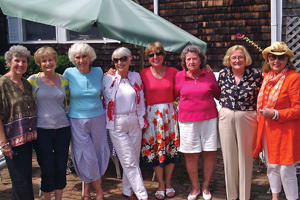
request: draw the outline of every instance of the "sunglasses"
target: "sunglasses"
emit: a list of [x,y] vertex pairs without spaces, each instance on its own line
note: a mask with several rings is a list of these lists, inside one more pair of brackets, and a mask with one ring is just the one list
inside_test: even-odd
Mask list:
[[279,61],[284,61],[286,57],[286,55],[280,55],[268,54],[268,58],[272,61],[276,60],[278,58]]
[[114,63],[118,63],[120,59],[120,62],[126,62],[127,61],[127,57],[125,56],[124,56],[120,58],[113,58],[113,61]]
[[151,53],[148,55],[150,58],[154,57],[154,55],[158,56],[163,55],[163,53],[159,51],[157,52],[154,54],[155,53]]

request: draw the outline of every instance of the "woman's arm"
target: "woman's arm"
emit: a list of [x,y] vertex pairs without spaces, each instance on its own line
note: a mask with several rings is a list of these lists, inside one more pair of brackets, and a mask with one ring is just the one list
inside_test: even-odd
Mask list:
[[[3,124],[1,118],[0,121],[0,145],[1,147],[7,144],[8,142],[8,141],[5,135]],[[10,145],[8,145],[6,146],[1,149],[4,156],[7,156],[11,158],[12,160],[12,149]]]

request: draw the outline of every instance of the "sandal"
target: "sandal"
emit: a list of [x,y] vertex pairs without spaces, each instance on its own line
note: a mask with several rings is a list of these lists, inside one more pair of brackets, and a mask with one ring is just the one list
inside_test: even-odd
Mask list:
[[[165,191],[158,191],[160,190],[156,191],[155,196],[156,199],[161,200],[165,199]],[[164,196],[162,198],[158,198],[157,195],[159,195]]]
[[[171,198],[175,196],[175,190],[173,189],[175,188],[166,188],[166,196],[169,198]],[[174,193],[173,195],[167,195],[170,193]]]

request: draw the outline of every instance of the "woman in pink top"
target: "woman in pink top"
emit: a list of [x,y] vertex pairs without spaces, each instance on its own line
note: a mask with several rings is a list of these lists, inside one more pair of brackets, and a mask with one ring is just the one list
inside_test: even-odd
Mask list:
[[200,47],[193,45],[188,45],[182,52],[181,56],[183,71],[180,71],[175,77],[175,97],[180,95],[178,116],[180,132],[180,144],[179,151],[185,154],[186,166],[187,170],[192,183],[192,190],[188,196],[188,200],[195,200],[201,192],[198,177],[198,161],[200,153],[203,159],[203,168],[204,180],[202,185],[203,197],[206,200],[211,199],[211,195],[209,189],[209,183],[214,170],[214,162],[216,149],[220,147],[218,139],[217,124],[217,119],[218,115],[214,98],[219,99],[220,95],[220,89],[213,73],[205,73],[206,56],[205,56]]
[[[173,103],[174,99],[173,93],[174,85],[174,78],[178,71],[177,69],[171,67],[167,67],[163,65],[164,58],[166,54],[163,47],[160,42],[155,42],[155,43],[148,45],[145,50],[145,54],[149,61],[151,66],[142,70],[140,73],[141,78],[144,84],[145,95],[147,108],[147,119],[149,124],[148,128],[143,130],[143,136],[141,153],[142,152],[141,162],[146,165],[153,167],[159,183],[158,191],[154,194],[157,199],[164,199],[166,194],[168,198],[175,196],[175,191],[171,185],[171,177],[175,164],[180,163],[180,158],[178,150],[179,144],[179,138],[177,118],[177,113]],[[165,181],[163,176],[165,172]]]

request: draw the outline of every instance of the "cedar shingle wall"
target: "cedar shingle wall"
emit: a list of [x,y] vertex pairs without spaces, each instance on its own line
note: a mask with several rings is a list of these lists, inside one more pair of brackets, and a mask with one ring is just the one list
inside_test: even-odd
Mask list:
[[[196,1],[180,0],[159,0],[159,15],[169,21],[182,28],[202,40],[208,43],[207,51],[208,63],[213,67],[215,71],[219,71],[222,67],[222,60],[228,48],[236,44],[241,44],[246,46],[250,53],[253,59],[253,66],[261,68],[263,59],[260,52],[254,47],[242,40],[236,38],[236,33],[242,33],[258,44],[260,47],[264,48],[270,44],[270,0],[200,0]],[[92,44],[98,55],[95,65],[102,66],[105,70],[112,66],[112,62],[110,61],[110,57],[114,49],[120,46],[126,46],[133,50],[134,59],[131,68],[133,70],[139,71],[144,65],[147,66],[148,62],[142,55],[144,50],[137,46],[125,44]],[[174,66],[180,69],[180,55],[171,53],[168,53],[164,63],[169,66]],[[57,50],[59,54],[66,54],[70,45],[54,44],[52,45]],[[3,22],[3,16],[0,16],[0,26],[1,46],[6,39],[2,33],[7,32],[6,27],[2,29],[6,19]],[[151,11],[153,11],[153,0],[139,0],[140,4]],[[42,45],[25,45],[33,52]],[[0,48],[2,56],[9,47],[4,45],[5,48]]]
[[[263,59],[260,52],[254,47],[243,40],[235,38],[237,33],[242,33],[258,44],[260,47],[264,48],[270,45],[270,40],[271,36],[270,29],[270,0],[264,0],[200,0],[196,1],[182,0],[159,0],[159,15],[204,41],[208,44],[207,52],[208,62],[214,69],[216,72],[222,68],[222,60],[228,48],[234,45],[239,44],[245,45],[249,51],[253,59],[253,66],[261,68]],[[153,4],[152,0],[141,0],[139,3],[153,12]],[[166,58],[168,63],[173,63]]]

